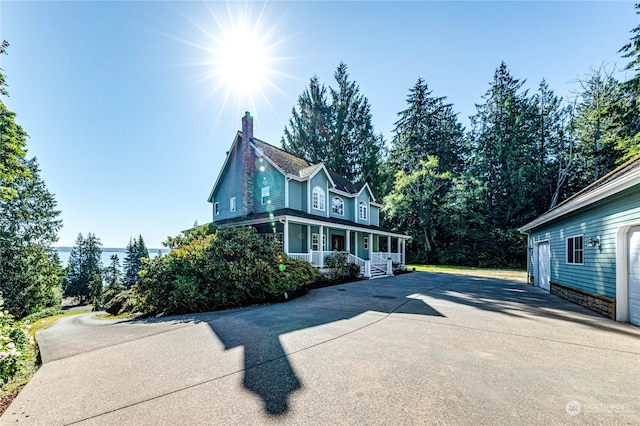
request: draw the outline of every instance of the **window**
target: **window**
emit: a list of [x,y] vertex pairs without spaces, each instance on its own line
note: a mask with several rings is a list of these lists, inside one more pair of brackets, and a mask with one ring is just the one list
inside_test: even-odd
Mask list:
[[577,236],[573,237],[567,238],[567,263],[574,264],[583,264],[584,259],[583,258],[584,253],[583,240],[583,236]]
[[317,186],[313,188],[313,193],[312,197],[313,201],[312,208],[318,210],[325,210],[325,193],[323,189],[318,186]]
[[219,202],[215,202],[214,205],[214,215],[219,215]]
[[364,244],[364,250],[368,250],[369,248],[369,239],[368,237],[364,237],[364,241],[363,246]]
[[338,197],[334,197],[332,200],[332,212],[335,214],[339,215],[343,215],[344,213],[344,203],[342,199]]
[[236,197],[231,197],[230,200],[230,212],[235,212],[236,210]]
[[322,236],[322,250],[325,251],[326,251],[326,236],[324,233]]
[[359,218],[362,220],[367,220],[367,206],[365,202],[363,201],[362,200],[359,204]]
[[261,201],[262,205],[268,204],[269,202],[270,193],[269,192],[269,186],[264,186],[263,188],[262,186],[261,197]]
[[314,234],[316,233],[312,234],[312,250],[316,250],[315,251],[319,250],[319,234]]

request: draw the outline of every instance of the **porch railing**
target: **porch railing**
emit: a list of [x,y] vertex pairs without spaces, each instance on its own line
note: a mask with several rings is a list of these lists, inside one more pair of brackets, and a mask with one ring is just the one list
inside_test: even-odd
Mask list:
[[386,261],[387,258],[391,258],[392,262],[397,263],[402,263],[402,253],[397,253],[377,252],[373,252],[373,256],[377,256]]
[[293,259],[297,259],[312,263],[312,258],[311,253],[288,253],[288,256]]

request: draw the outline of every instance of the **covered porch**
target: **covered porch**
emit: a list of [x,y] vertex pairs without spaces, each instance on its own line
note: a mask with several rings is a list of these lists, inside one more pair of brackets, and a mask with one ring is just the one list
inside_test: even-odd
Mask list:
[[284,252],[292,258],[306,261],[319,268],[326,268],[326,258],[336,252],[348,252],[348,262],[358,265],[364,278],[374,278],[382,276],[392,275],[394,265],[404,265],[406,256],[406,240],[410,237],[385,230],[379,227],[340,223],[293,216],[273,217],[271,222],[254,225],[260,234],[267,239],[275,239],[280,242]]

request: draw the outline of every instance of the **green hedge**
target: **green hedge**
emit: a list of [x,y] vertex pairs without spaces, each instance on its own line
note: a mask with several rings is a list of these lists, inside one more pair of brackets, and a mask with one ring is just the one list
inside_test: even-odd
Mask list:
[[133,290],[138,309],[147,313],[181,313],[207,311],[271,300],[286,292],[296,291],[318,277],[318,271],[309,263],[288,258],[275,244],[262,240],[253,227],[238,227],[213,230],[212,234],[195,236],[174,248],[168,255],[151,259],[145,259],[140,274],[140,280]]

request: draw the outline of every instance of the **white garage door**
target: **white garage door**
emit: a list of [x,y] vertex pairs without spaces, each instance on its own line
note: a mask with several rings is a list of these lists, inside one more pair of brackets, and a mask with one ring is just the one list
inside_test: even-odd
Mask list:
[[550,246],[549,242],[542,242],[537,245],[537,264],[536,285],[548,291],[550,287]]
[[628,292],[629,318],[631,323],[638,325],[640,325],[640,227],[633,227],[629,232],[629,241],[628,246],[629,250],[628,269]]

